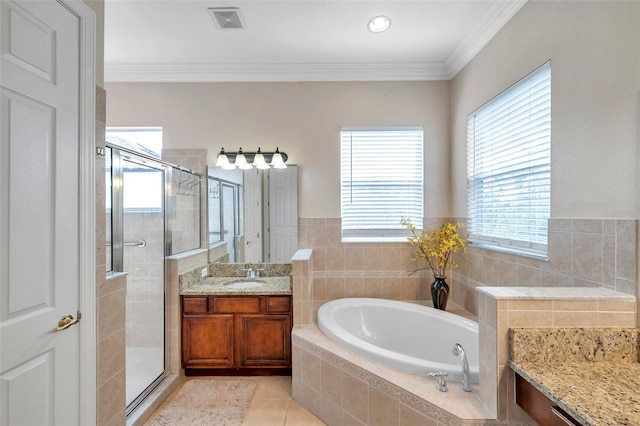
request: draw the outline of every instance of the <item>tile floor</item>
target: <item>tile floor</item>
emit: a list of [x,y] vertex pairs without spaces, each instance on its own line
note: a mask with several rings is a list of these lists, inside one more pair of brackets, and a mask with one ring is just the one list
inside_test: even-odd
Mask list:
[[[257,387],[246,414],[244,421],[241,426],[321,426],[325,424],[291,398],[291,376],[277,376],[261,377],[237,377],[244,379],[250,379],[256,381]],[[168,403],[179,388],[179,386],[162,404],[144,425],[149,426],[151,422]],[[203,379],[203,377],[185,377],[183,383],[194,378]],[[213,376],[210,380],[217,380]],[[231,377],[223,377],[222,379],[228,379]]]

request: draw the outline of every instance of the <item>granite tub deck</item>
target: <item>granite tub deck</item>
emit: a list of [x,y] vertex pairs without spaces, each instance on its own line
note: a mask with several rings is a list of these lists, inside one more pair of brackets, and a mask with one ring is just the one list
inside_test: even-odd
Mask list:
[[635,328],[513,328],[509,330],[510,344],[510,357],[509,366],[553,402],[583,425],[596,426],[640,425],[640,395],[639,330]]
[[[182,286],[180,291],[180,295],[274,295],[292,295],[291,277],[287,276],[284,277],[264,277],[252,279],[246,279],[239,277],[208,277],[194,283]],[[261,286],[252,288],[237,289],[229,288],[225,284],[236,282],[244,281],[256,281],[265,283]]]

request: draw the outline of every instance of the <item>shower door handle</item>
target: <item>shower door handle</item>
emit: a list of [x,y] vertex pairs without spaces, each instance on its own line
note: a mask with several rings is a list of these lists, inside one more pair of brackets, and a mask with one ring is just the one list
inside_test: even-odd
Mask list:
[[125,242],[124,241],[123,246],[134,246],[141,247],[141,248],[145,247],[147,243],[146,242],[145,240],[140,240],[136,242]]

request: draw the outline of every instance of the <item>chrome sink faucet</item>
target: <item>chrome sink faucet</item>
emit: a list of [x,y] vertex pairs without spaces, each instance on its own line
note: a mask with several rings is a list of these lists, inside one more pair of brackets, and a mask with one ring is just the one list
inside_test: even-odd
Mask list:
[[462,370],[463,376],[460,384],[461,390],[469,392],[472,390],[470,383],[470,377],[468,360],[465,352],[461,344],[455,343],[453,350],[453,355],[461,357],[460,358],[462,366]]
[[243,271],[246,271],[246,278],[248,279],[252,279],[256,278],[256,271],[255,271],[250,267],[246,269],[243,269]]

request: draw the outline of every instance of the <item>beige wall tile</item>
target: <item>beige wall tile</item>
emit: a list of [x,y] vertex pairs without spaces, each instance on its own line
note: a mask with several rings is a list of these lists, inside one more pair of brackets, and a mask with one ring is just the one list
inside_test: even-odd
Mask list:
[[343,378],[343,406],[346,411],[358,419],[366,424],[369,424],[369,386],[357,379],[347,374],[345,374]]
[[557,272],[565,273],[572,270],[572,234],[569,232],[558,232],[550,231],[548,238],[549,261],[545,264],[542,265],[543,269],[551,270]]
[[627,312],[634,312],[636,308],[636,302],[631,300],[600,300],[598,303],[599,310],[602,311]]
[[522,287],[537,287],[541,286],[541,282],[542,276],[541,269],[523,265],[518,265],[518,282],[517,286]]
[[125,368],[125,342],[126,338],[124,329],[122,329],[99,343],[97,349],[98,360],[97,365],[98,371],[97,384],[99,388],[118,373],[122,372]]
[[359,271],[363,270],[364,264],[364,249],[361,247],[348,246],[344,248],[344,270],[349,271]]
[[342,247],[336,248],[328,248],[326,252],[326,258],[325,269],[329,271],[343,271],[345,263],[344,252]]
[[550,309],[549,311],[509,311],[509,326],[514,327],[552,327],[552,317]]
[[322,372],[321,367],[321,359],[318,357],[308,352],[303,352],[303,369],[302,373],[303,383],[308,386],[310,386],[319,391],[321,390],[321,376]]
[[385,393],[374,388],[370,388],[369,393],[369,425],[374,426],[393,426],[399,424],[399,404],[398,400]]
[[635,280],[636,276],[636,254],[635,249],[636,245],[636,241],[635,237],[630,237],[616,236],[617,243],[616,246],[616,257],[615,276],[622,279]]
[[126,405],[125,397],[126,393],[125,382],[125,371],[123,369],[107,382],[98,388],[97,393],[97,423],[100,425],[104,425],[111,421],[117,414],[122,412],[122,408]]
[[315,415],[321,418],[322,414],[322,396],[319,391],[304,383],[302,391],[303,396],[302,399],[302,405]]
[[500,276],[499,279],[500,286],[517,286],[518,282],[518,265],[515,263],[501,260],[499,265],[500,268],[499,272]]
[[361,250],[363,251],[362,268],[365,271],[378,271],[383,269],[383,251],[381,247],[365,247]]
[[363,297],[383,298],[383,278],[363,278]]
[[576,278],[602,283],[603,263],[602,256],[603,238],[602,234],[573,233],[573,245],[572,250],[574,254],[573,270],[573,274]]
[[598,311],[598,301],[594,300],[554,300],[552,303],[553,311]]
[[400,404],[399,421],[400,426],[437,426],[438,424],[436,420],[430,419],[418,412],[403,404]]
[[567,327],[590,326],[598,326],[598,317],[597,312],[580,312],[572,311],[568,312],[558,311],[553,311],[553,327]]
[[603,327],[636,327],[636,317],[635,313],[629,312],[598,312],[598,326]]
[[484,285],[491,286],[499,286],[499,260],[496,258],[488,256],[482,256],[482,269],[483,277],[482,281]]
[[326,300],[336,300],[334,299],[344,298],[344,278],[326,278]]
[[322,363],[322,375],[321,380],[322,394],[337,404],[342,405],[343,395],[343,374],[342,370],[330,364],[323,360]]
[[344,278],[344,297],[364,297],[364,287],[363,278]]
[[551,300],[519,300],[509,300],[509,304],[508,307],[510,311],[528,311],[547,310],[551,310],[553,305]]
[[97,341],[102,341],[111,336],[125,327],[125,303],[126,291],[122,289],[98,299],[97,303],[98,317],[98,332]]
[[321,419],[329,425],[339,425],[343,424],[343,411],[341,407],[327,397],[323,396],[322,401],[322,412]]
[[312,299],[316,301],[322,301],[327,300],[327,280],[324,278],[313,278],[312,295]]

